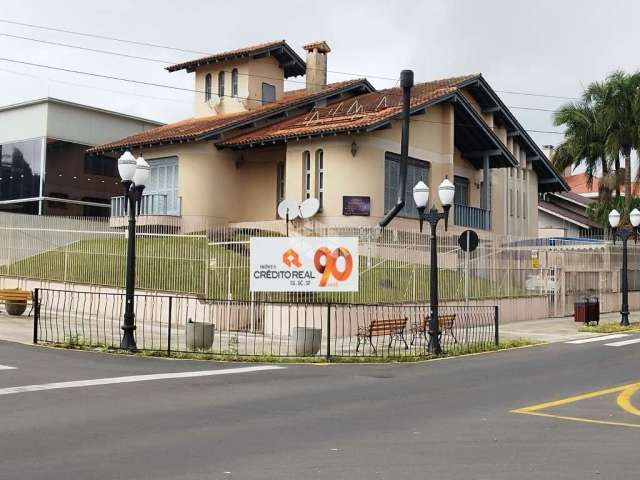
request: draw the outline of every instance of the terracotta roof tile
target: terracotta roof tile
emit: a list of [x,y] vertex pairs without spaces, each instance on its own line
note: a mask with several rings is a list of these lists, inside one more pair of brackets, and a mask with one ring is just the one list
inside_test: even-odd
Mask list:
[[[582,195],[592,194],[597,195],[599,191],[599,178],[594,176],[591,188],[588,185],[586,173],[580,173],[564,177],[572,192]],[[631,186],[632,188],[632,194],[635,195],[640,191],[640,182],[632,182]],[[624,194],[625,188],[624,183],[621,187],[621,192]]]
[[[317,134],[329,134],[350,131],[372,126],[400,114],[402,107],[402,91],[399,87],[378,91],[359,96],[327,107],[316,109],[306,114],[302,115],[240,135],[220,143],[221,146],[236,146],[280,140],[293,137]],[[411,103],[412,108],[425,104],[432,100],[443,97],[455,92],[464,83],[480,75],[468,75],[418,84],[412,88]]]
[[262,119],[278,111],[289,109],[316,100],[320,100],[330,95],[361,85],[368,88],[372,88],[365,78],[329,84],[323,91],[310,94],[304,89],[300,89],[284,92],[282,99],[279,101],[263,105],[254,109],[247,111],[190,118],[185,120],[165,125],[132,135],[116,141],[94,147],[88,150],[88,153],[129,148],[146,145],[193,140],[203,135],[235,126],[245,122]]
[[281,53],[281,55],[275,55],[282,61],[291,61],[296,65],[286,66],[285,77],[290,76],[304,75],[306,64],[284,40],[278,40],[259,44],[210,55],[165,67],[167,71],[172,72],[184,69],[190,70],[198,66],[246,57],[263,53],[276,51]]

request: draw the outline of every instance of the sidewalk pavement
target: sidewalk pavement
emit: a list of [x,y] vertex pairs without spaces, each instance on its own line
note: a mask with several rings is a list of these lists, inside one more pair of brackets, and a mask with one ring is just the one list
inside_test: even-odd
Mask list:
[[[578,332],[579,328],[583,327],[581,323],[575,323],[573,317],[563,317],[561,318],[551,318],[520,322],[508,322],[500,325],[500,339],[507,339],[524,338],[540,340],[547,342],[559,342],[601,335],[601,334]],[[8,315],[0,310],[0,340],[4,340],[21,343],[31,344],[33,336],[33,317],[22,316],[18,317]],[[620,319],[619,311],[610,313],[601,314],[600,323],[618,323]],[[629,322],[640,322],[640,311],[630,312]]]
[[[603,335],[598,333],[578,332],[584,324],[575,322],[573,316],[570,317],[552,318],[521,322],[515,322],[505,323],[500,325],[500,337],[504,339],[515,338],[526,338],[545,341],[552,343]],[[620,312],[605,313],[600,315],[600,325],[613,323],[618,324],[620,321]],[[640,311],[630,312],[629,319],[630,322],[640,322]]]

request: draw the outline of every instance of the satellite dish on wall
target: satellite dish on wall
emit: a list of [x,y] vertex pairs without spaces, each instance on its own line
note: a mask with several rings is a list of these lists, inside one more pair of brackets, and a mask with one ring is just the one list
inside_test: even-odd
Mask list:
[[287,220],[293,220],[297,218],[300,213],[299,208],[300,206],[298,202],[292,199],[286,199],[281,201],[277,209],[278,216],[282,219]]
[[310,198],[303,201],[300,205],[299,210],[301,218],[310,218],[315,215],[318,211],[320,206],[320,201],[316,198]]

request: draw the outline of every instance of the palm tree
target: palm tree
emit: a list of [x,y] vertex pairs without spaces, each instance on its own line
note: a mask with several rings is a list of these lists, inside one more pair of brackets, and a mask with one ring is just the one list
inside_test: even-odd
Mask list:
[[640,72],[629,74],[622,71],[616,71],[609,75],[604,84],[594,84],[587,89],[586,95],[594,94],[594,100],[602,114],[608,127],[607,138],[607,149],[617,155],[621,154],[624,159],[625,185],[625,208],[627,215],[630,210],[631,200],[633,193],[631,189],[631,151],[637,148],[640,143]]
[[566,125],[565,141],[558,147],[553,156],[552,160],[555,166],[561,171],[570,166],[575,167],[582,165],[586,166],[587,183],[590,188],[599,169],[602,173],[602,179],[599,183],[599,197],[603,200],[609,199],[614,186],[610,173],[610,164],[611,156],[607,150],[607,143],[608,126],[601,109],[599,101],[585,95],[581,100],[563,105],[554,115],[555,126]]

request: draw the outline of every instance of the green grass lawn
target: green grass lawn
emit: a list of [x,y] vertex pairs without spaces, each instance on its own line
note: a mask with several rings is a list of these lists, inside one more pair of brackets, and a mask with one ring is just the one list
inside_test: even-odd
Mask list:
[[612,333],[634,331],[640,331],[640,323],[635,322],[627,326],[623,326],[618,323],[605,323],[597,325],[580,327],[579,330],[580,332],[601,333]]
[[[136,283],[138,288],[165,292],[186,293],[209,298],[226,299],[243,300],[251,299],[249,288],[249,251],[247,244],[209,245],[207,238],[201,235],[187,236],[140,236],[137,240]],[[114,239],[84,240],[42,253],[0,268],[0,274],[12,276],[96,285],[124,286],[127,239],[120,237]],[[306,293],[303,298],[309,302],[339,302],[368,303],[391,302],[423,302],[429,299],[429,267],[398,261],[372,258],[368,269],[366,258],[360,257],[359,291],[354,293]],[[440,298],[444,300],[464,299],[464,274],[460,271],[440,269],[438,274]],[[483,278],[471,275],[469,284],[470,298],[491,298],[507,296],[504,286]],[[287,301],[301,298],[300,294],[274,293],[258,295],[257,299]],[[528,292],[510,285],[509,296],[523,296]],[[249,239],[246,234],[238,234],[231,240],[238,241]]]

